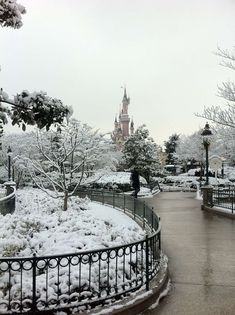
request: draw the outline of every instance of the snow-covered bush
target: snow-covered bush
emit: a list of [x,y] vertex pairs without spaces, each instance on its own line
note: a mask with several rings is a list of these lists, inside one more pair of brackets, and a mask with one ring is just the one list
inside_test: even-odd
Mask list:
[[[95,174],[85,182],[88,187],[88,185],[90,186],[97,189],[98,188],[111,190],[118,191],[116,192],[122,191],[124,192],[132,190],[132,187],[130,181],[130,177],[131,173],[129,172],[107,172],[104,174],[100,174],[99,172]],[[142,185],[146,185],[147,183],[145,179],[141,176],[140,177],[140,182]]]
[[[53,300],[66,294],[68,298],[72,297],[81,301],[103,289],[103,297],[107,294],[106,289],[107,285],[121,287],[123,282],[128,283],[132,278],[141,280],[145,258],[141,251],[131,255],[127,248],[124,254],[123,249],[118,250],[118,260],[111,258],[116,252],[110,252],[110,257],[107,262],[107,254],[102,255],[102,259],[99,264],[98,253],[91,256],[84,254],[78,255],[85,250],[92,250],[117,246],[145,238],[145,232],[132,220],[124,214],[112,208],[91,202],[87,199],[83,200],[77,197],[72,197],[69,202],[68,212],[62,211],[62,206],[59,200],[50,199],[47,194],[38,189],[31,189],[17,190],[17,199],[16,210],[12,215],[0,216],[0,256],[31,256],[35,253],[39,256],[76,253],[69,266],[67,257],[60,260],[59,268],[57,264],[57,260],[53,258],[49,260],[47,266],[44,259],[38,258],[36,272],[37,298],[42,304],[46,301],[53,304]],[[20,265],[16,263],[11,271],[11,300],[21,300],[21,284],[22,286],[22,299],[27,302],[32,298],[32,269],[28,261],[29,269],[22,271],[22,281],[20,273]],[[0,302],[8,301],[9,272],[0,272]],[[82,259],[81,271],[79,275],[79,259]],[[1,303],[0,311],[5,307]],[[28,267],[26,262],[23,267]],[[58,281],[58,269],[59,271],[59,284]]]

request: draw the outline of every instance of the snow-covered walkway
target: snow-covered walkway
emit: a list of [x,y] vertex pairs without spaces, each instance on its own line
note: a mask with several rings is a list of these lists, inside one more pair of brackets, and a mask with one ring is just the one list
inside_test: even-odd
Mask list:
[[217,216],[201,210],[201,201],[195,199],[196,193],[176,192],[163,192],[146,201],[149,205],[154,206],[155,210],[161,218],[162,224],[162,247],[169,260],[170,276],[172,280],[172,289],[168,296],[160,302],[160,305],[154,310],[145,312],[144,315],[199,315],[235,315],[235,224],[234,220],[225,217]]

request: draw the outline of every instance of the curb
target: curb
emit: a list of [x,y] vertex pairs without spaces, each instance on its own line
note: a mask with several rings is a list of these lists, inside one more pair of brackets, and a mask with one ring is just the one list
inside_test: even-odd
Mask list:
[[230,218],[235,220],[235,214],[224,212],[226,211],[222,211],[215,207],[212,208],[204,205],[202,205],[201,208],[201,210],[204,210],[210,213],[219,215]]
[[[90,310],[80,313],[80,315],[120,315],[137,315],[146,310],[153,305],[157,306],[160,299],[168,293],[169,275],[168,267],[167,263],[162,265],[160,270],[157,275],[150,283],[150,290],[146,291],[145,289],[141,289],[137,292],[132,294],[128,297],[118,302],[111,305],[102,307],[102,309],[98,308],[97,310]],[[78,315],[76,312],[75,315]]]

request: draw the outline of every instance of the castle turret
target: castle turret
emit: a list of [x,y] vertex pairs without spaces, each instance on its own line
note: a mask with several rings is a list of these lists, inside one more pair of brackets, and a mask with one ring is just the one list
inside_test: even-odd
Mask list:
[[121,106],[120,107],[118,120],[116,116],[115,118],[114,125],[114,130],[112,134],[112,138],[115,143],[116,143],[117,147],[121,150],[122,146],[122,144],[129,135],[134,133],[134,123],[132,118],[131,124],[129,127],[130,121],[130,120],[128,112],[128,107],[130,103],[130,97],[128,97],[126,92],[126,88],[124,88],[124,93]]
[[120,120],[123,133],[124,138],[129,136],[129,125],[130,119],[128,113],[128,106],[130,102],[130,98],[128,96],[127,98],[126,87],[124,90],[124,94],[122,102],[122,108]]

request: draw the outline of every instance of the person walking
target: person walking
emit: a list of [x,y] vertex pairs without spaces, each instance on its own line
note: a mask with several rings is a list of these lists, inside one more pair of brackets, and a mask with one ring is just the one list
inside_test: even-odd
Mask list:
[[134,191],[133,195],[136,199],[138,194],[138,193],[140,190],[140,185],[139,174],[136,168],[134,168],[131,173],[131,178],[130,176],[131,182],[131,184],[134,189]]

